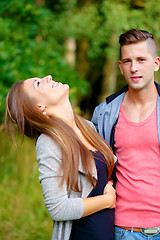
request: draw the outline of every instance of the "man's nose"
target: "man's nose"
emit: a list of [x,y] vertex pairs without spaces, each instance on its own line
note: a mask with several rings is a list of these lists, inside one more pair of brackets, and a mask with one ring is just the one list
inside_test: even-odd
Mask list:
[[132,72],[136,72],[138,70],[137,65],[137,64],[134,60],[131,64],[131,70]]

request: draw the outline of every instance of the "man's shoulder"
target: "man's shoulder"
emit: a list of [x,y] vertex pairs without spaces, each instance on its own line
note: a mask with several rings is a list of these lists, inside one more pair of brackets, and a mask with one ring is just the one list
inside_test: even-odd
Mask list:
[[128,85],[125,86],[120,90],[117,92],[112,94],[107,97],[106,97],[105,101],[99,104],[98,107],[98,108],[102,108],[109,104],[114,100],[120,96],[124,94],[128,91]]
[[155,83],[155,84],[157,88],[159,96],[160,96],[160,84],[156,82]]
[[110,112],[112,108],[111,106],[113,103],[116,110],[118,108],[121,103],[122,100],[125,93],[128,89],[128,86],[127,85],[124,87],[119,91],[107,97],[104,102],[100,103],[95,109],[94,114],[104,114],[106,112]]
[[115,93],[111,95],[106,98],[106,103],[109,104],[111,102],[119,96],[124,93],[128,91],[128,85],[125,85],[122,89]]

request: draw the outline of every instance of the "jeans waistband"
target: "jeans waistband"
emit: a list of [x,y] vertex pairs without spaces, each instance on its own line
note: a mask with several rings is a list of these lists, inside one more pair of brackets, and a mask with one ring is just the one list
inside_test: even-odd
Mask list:
[[143,234],[147,236],[154,236],[158,234],[159,232],[160,234],[160,225],[159,227],[149,228],[143,228],[131,227],[121,226],[117,226],[117,227],[131,231],[137,232],[141,232]]

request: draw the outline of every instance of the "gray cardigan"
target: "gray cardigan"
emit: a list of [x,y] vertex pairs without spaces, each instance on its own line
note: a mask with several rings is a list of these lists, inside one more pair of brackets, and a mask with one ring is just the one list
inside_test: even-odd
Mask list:
[[[84,210],[84,204],[82,198],[86,198],[93,188],[86,177],[81,164],[81,159],[79,166],[79,186],[83,186],[80,193],[72,191],[69,194],[65,183],[60,189],[59,184],[62,176],[63,175],[59,174],[59,170],[61,163],[61,151],[57,144],[50,138],[42,133],[37,140],[36,145],[37,159],[38,163],[38,167],[40,174],[39,180],[42,187],[46,207],[50,215],[54,221],[52,240],[67,240],[69,239],[72,227],[72,220],[78,219],[82,217]],[[97,180],[97,172],[96,167],[94,164],[93,175]]]

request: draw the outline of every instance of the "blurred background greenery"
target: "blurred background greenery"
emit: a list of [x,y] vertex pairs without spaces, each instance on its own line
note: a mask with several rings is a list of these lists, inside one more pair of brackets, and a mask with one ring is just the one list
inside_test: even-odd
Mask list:
[[[158,49],[160,49],[160,33],[159,29],[160,23],[160,5],[157,0],[47,0],[0,0],[0,141],[1,145],[0,150],[0,177],[1,181],[0,188],[1,199],[0,208],[0,239],[5,240],[41,240],[50,239],[52,231],[52,220],[49,216],[44,206],[42,193],[38,178],[38,174],[34,142],[25,138],[23,145],[19,145],[18,148],[13,146],[6,135],[3,122],[4,118],[4,108],[5,96],[10,88],[15,82],[32,77],[42,77],[46,75],[51,74],[54,80],[69,84],[70,88],[70,97],[75,111],[88,119],[90,119],[95,106],[105,99],[106,96],[120,89],[125,83],[118,68],[119,52],[118,38],[121,33],[132,28],[139,28],[153,33]],[[158,81],[160,76],[160,72],[156,72],[156,80]]]

